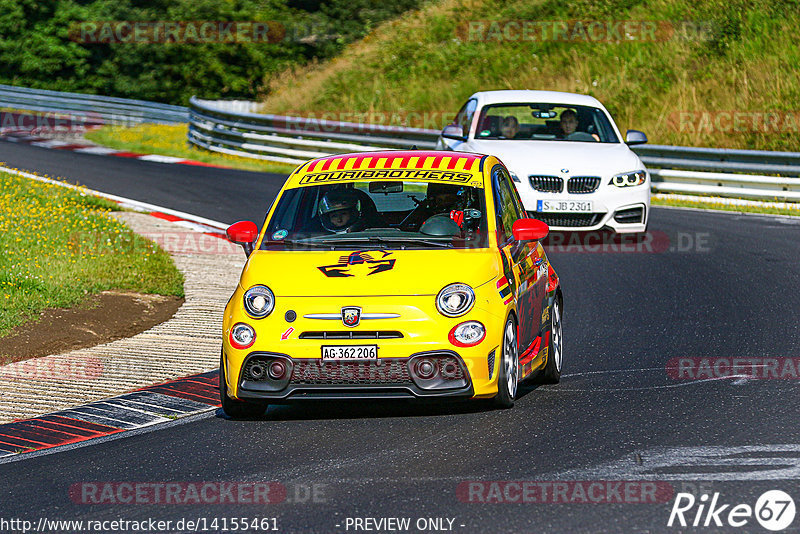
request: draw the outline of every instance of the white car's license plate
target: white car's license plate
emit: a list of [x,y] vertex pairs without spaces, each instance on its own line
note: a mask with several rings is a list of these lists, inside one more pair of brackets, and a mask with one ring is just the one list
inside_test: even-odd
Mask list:
[[537,200],[537,212],[593,212],[593,201],[559,200]]
[[364,361],[377,360],[377,345],[347,345],[345,346],[322,346],[322,361]]

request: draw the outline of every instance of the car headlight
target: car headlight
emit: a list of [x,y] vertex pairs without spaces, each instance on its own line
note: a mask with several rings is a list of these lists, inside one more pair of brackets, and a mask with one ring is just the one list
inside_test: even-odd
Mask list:
[[273,293],[268,287],[261,285],[256,285],[246,291],[243,298],[244,306],[247,314],[256,319],[260,319],[266,317],[274,310],[275,300]]
[[458,325],[451,330],[448,337],[450,342],[454,345],[460,347],[470,347],[478,344],[484,339],[486,332],[484,325],[477,321],[468,321]]
[[457,317],[466,314],[473,306],[475,299],[474,293],[471,287],[465,284],[459,283],[455,283],[447,286],[440,291],[436,299],[437,308],[440,313],[448,317]]
[[237,349],[246,349],[253,345],[255,338],[255,332],[252,327],[244,323],[237,323],[230,329],[230,342],[233,347]]
[[618,174],[613,177],[609,183],[609,185],[613,185],[619,187],[626,187],[640,185],[644,183],[647,175],[645,170],[639,170],[630,172]]
[[510,171],[509,170],[512,181],[516,183],[521,183],[521,181],[517,175],[516,174],[516,173]]

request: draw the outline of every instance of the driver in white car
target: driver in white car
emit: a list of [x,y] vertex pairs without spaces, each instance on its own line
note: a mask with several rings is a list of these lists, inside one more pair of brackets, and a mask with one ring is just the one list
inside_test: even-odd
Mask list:
[[559,125],[560,131],[559,138],[577,141],[599,141],[599,137],[595,134],[591,134],[584,132],[577,131],[579,122],[577,112],[572,109],[566,109],[561,113]]

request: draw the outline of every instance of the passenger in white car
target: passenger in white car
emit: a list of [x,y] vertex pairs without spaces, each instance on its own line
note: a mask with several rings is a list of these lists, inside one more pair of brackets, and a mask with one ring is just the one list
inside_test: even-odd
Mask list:
[[501,135],[507,139],[515,139],[520,130],[519,123],[518,119],[513,116],[507,116],[503,118],[500,130],[501,130]]

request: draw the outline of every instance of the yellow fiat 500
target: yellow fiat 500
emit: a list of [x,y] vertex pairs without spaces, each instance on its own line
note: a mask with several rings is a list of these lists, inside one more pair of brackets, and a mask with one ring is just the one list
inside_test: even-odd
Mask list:
[[331,156],[304,163],[291,174],[269,210],[260,233],[253,222],[241,221],[228,228],[228,239],[243,246],[248,257],[238,285],[224,312],[220,383],[221,407],[232,417],[257,416],[270,404],[295,402],[305,399],[428,399],[493,398],[498,407],[512,407],[520,381],[534,375],[547,382],[559,381],[562,359],[562,297],[559,280],[539,241],[549,233],[545,223],[528,218],[506,168],[496,157],[456,152],[386,151]]

